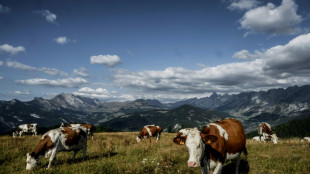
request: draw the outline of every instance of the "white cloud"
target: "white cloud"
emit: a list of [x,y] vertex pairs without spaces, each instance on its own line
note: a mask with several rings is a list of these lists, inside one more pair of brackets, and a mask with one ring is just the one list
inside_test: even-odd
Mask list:
[[50,10],[39,10],[34,12],[37,13],[43,16],[47,21],[52,23],[56,23],[57,16],[49,11]]
[[4,79],[4,77],[2,76],[0,76],[0,80]]
[[11,9],[8,7],[4,6],[0,4],[0,13],[9,13]]
[[231,57],[238,59],[244,59],[242,60],[250,59],[259,58],[260,52],[256,51],[255,54],[251,54],[247,51],[249,50],[241,50],[241,51],[234,53],[235,54]]
[[19,95],[29,95],[30,93],[30,91],[15,91],[14,94]]
[[14,81],[17,83],[28,85],[39,85],[53,87],[77,87],[80,85],[89,83],[88,82],[88,81],[82,78],[72,78],[60,79],[54,80],[46,79],[34,78],[36,79],[18,80]]
[[131,101],[137,99],[130,94],[120,94],[115,91],[110,91],[106,89],[102,88],[92,89],[94,88],[87,87],[83,87],[78,90],[79,91],[73,92],[73,94],[83,96],[89,97],[96,98],[104,99],[112,101]]
[[1,66],[5,63],[3,61],[0,61],[0,66]]
[[0,52],[2,52],[14,55],[18,54],[20,52],[25,51],[25,48],[21,46],[14,47],[8,44],[3,44],[5,45],[1,45],[0,48]]
[[87,73],[87,69],[82,67],[78,69],[74,69],[73,72],[73,74],[76,75],[84,77],[89,77],[89,74]]
[[235,0],[237,1],[233,1],[228,8],[231,10],[247,10],[252,8],[258,5],[260,3],[256,0]]
[[50,75],[55,75],[68,76],[68,73],[64,72],[54,68],[41,67],[41,68],[34,67],[27,65],[21,63],[16,61],[7,61],[6,63],[7,67],[16,68],[16,69],[32,71],[38,71],[43,72]]
[[55,38],[54,41],[62,45],[63,45],[69,42],[69,39],[67,37],[63,36],[61,37]]
[[310,33],[306,34],[303,34],[291,40],[288,44],[284,45],[279,45],[271,48],[264,52],[263,56],[265,63],[264,70],[274,76],[281,76],[285,77],[292,76],[307,76],[310,72]]
[[91,56],[90,59],[91,64],[100,64],[105,65],[111,67],[115,66],[121,63],[121,61],[119,57],[120,56],[114,55],[99,55],[97,56]]
[[182,97],[199,97],[208,96],[211,92],[215,91],[219,93],[235,93],[245,91],[253,91],[264,90],[272,88],[285,87],[295,85],[304,85],[310,83],[310,33],[296,37],[288,43],[284,45],[280,45],[261,51],[257,51],[250,53],[246,50],[240,51],[235,58],[252,58],[245,61],[233,63],[229,63],[211,67],[205,67],[199,70],[191,70],[178,67],[169,67],[163,70],[133,72],[122,69],[114,69],[112,78],[113,82],[123,88],[128,88],[134,91],[132,94],[135,98],[140,97],[144,97],[166,99],[179,99]]
[[277,7],[273,3],[268,3],[267,5],[255,8],[250,10],[246,12],[240,21],[241,28],[248,30],[245,36],[252,33],[265,33],[269,35],[287,34],[288,35],[295,34],[301,30],[299,25],[303,20],[301,16],[297,14],[297,6],[293,0],[282,0],[282,4]]

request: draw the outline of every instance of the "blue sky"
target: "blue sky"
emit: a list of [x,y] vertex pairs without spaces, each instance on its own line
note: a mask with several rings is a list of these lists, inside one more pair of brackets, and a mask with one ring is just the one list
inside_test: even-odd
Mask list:
[[51,98],[58,94],[63,92],[102,99],[106,101],[125,101],[139,99],[157,99],[163,102],[180,100],[196,97],[207,97],[213,92],[221,94],[227,93],[231,94],[247,91],[256,91],[289,86],[310,84],[310,2],[306,0],[275,0],[269,1],[247,0],[196,1],[180,0],[119,0],[83,1],[79,0],[57,1],[36,1],[0,0],[0,100],[10,100],[14,98],[27,102],[35,97]]

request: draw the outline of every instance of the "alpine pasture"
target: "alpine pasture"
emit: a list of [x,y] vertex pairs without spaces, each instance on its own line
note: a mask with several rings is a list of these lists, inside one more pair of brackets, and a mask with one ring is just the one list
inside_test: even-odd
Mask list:
[[[139,174],[158,173],[179,173],[183,174],[192,173],[200,173],[200,167],[196,168],[191,168],[187,167],[188,153],[187,148],[183,145],[175,145],[172,140],[176,134],[174,133],[163,133],[159,142],[156,143],[156,139],[144,140],[139,143],[135,142],[138,132],[114,132],[112,133],[95,133],[94,140],[88,139],[87,147],[86,160],[82,161],[82,151],[77,154],[75,159],[72,159],[73,152],[62,152],[58,153],[51,169],[46,169],[49,160],[43,157],[40,158],[41,163],[31,171],[25,170],[26,162],[26,154],[33,151],[40,139],[42,135],[35,136],[24,136],[15,138],[6,135],[0,137],[0,173],[65,173],[69,174],[100,173],[135,173]],[[307,143],[301,143],[298,137],[293,139],[280,139],[279,144],[275,145],[273,143],[255,142],[251,139],[247,139],[247,143],[248,155],[246,160],[243,154],[240,168],[245,173],[255,174],[258,173],[272,173],[276,174],[281,173],[294,173],[299,174],[310,173],[310,145]],[[227,162],[224,167],[223,173],[229,173],[234,170],[233,162]]]

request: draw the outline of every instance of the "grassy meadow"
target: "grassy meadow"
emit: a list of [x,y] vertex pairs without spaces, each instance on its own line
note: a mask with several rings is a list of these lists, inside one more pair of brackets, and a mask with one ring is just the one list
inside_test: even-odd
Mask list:
[[[138,132],[121,132],[119,133],[96,133],[93,141],[89,138],[88,142],[87,157],[85,161],[82,160],[82,150],[77,154],[75,160],[72,159],[73,152],[62,152],[58,153],[52,168],[47,170],[48,159],[41,157],[41,165],[39,165],[32,171],[26,171],[26,152],[32,152],[38,143],[41,136],[34,137],[29,136],[18,138],[14,138],[7,136],[0,136],[0,173],[59,173],[70,174],[99,173],[139,173],[143,174],[152,173],[200,173],[200,168],[187,168],[188,153],[187,148],[173,143],[172,138],[177,134],[163,133],[160,141],[157,144],[154,137],[151,144],[147,139],[137,144],[135,138]],[[248,139],[247,142],[248,154],[247,161],[242,154],[242,171],[248,171],[252,174],[261,173],[273,173],[278,174],[302,173],[300,174],[310,173],[310,145],[306,143],[301,143],[297,139],[290,139],[280,140],[279,144],[275,145],[268,143],[254,142]],[[223,173],[231,173],[234,168],[232,163],[228,162],[223,169]]]

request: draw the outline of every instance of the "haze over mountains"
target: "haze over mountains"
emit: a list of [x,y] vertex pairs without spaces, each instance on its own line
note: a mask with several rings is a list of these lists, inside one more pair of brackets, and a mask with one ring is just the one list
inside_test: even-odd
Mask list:
[[84,122],[96,125],[102,124],[108,128],[127,131],[137,131],[146,124],[157,124],[161,125],[166,129],[181,126],[192,127],[194,126],[201,127],[209,122],[228,117],[234,117],[242,121],[247,132],[255,129],[259,123],[264,121],[275,125],[286,122],[293,119],[309,116],[310,110],[310,85],[300,86],[296,86],[285,88],[271,89],[267,91],[251,92],[246,92],[230,95],[227,94],[221,95],[214,93],[209,97],[199,98],[194,98],[173,103],[162,103],[156,100],[145,100],[141,99],[133,101],[123,102],[104,102],[97,99],[79,96],[67,93],[60,94],[51,99],[35,98],[32,101],[24,102],[14,99],[10,101],[0,101],[0,133],[4,133],[21,124],[26,123],[37,123],[43,127],[51,126],[65,122],[69,123],[74,122]]

